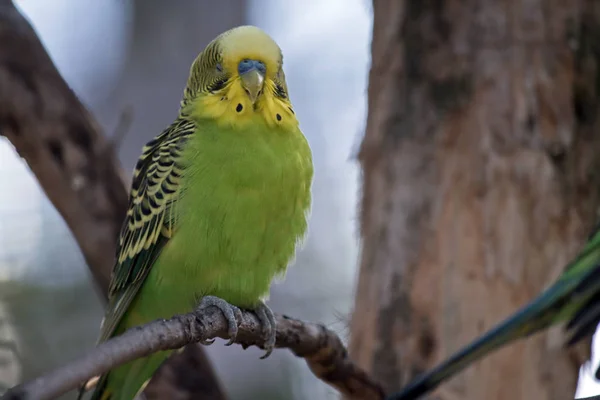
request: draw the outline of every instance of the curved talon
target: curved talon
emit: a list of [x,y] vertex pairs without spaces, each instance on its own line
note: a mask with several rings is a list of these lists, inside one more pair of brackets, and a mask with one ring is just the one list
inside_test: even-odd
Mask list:
[[[242,314],[239,308],[230,304],[221,298],[214,296],[204,296],[201,301],[198,307],[199,310],[205,309],[211,307],[216,307],[221,311],[228,323],[228,331],[229,341],[224,345],[228,346],[232,345],[235,341],[238,331],[238,321],[241,320]],[[216,339],[207,339],[200,342],[205,345],[211,345]]]
[[242,317],[242,313],[240,309],[236,306],[230,305],[230,306],[233,311],[234,316],[233,318],[234,324],[231,324],[231,322],[228,318],[229,323],[228,332],[230,339],[225,345],[226,346],[230,346],[235,343],[235,341],[238,331],[237,321],[241,321]]
[[264,359],[270,356],[275,346],[276,340],[276,321],[274,315],[272,311],[267,305],[262,302],[255,308],[255,313],[261,323],[263,336],[265,340],[264,348],[266,352],[260,359]]

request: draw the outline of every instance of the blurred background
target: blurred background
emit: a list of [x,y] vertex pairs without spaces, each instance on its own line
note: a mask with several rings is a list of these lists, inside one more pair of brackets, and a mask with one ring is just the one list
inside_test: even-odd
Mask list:
[[[210,40],[223,31],[240,24],[256,24],[273,36],[285,52],[285,68],[292,100],[303,129],[313,149],[316,167],[313,207],[309,238],[283,283],[273,285],[270,302],[272,309],[303,319],[323,322],[346,338],[354,284],[358,246],[355,220],[358,174],[352,151],[364,129],[371,15],[369,3],[363,0],[310,1],[246,0],[201,1],[189,0],[170,2],[155,0],[133,1],[23,0],[14,2],[30,20],[64,78],[101,123],[107,135],[113,135],[125,110],[131,111],[132,122],[118,149],[125,172],[130,174],[142,146],[175,118],[191,62]],[[5,138],[0,138],[0,181],[7,189],[0,198],[0,342],[12,344],[0,349],[0,391],[80,355],[95,343],[102,314],[102,302],[93,289],[90,275],[72,235],[25,165]],[[284,351],[277,351],[257,368],[258,349],[243,351],[238,347],[225,348],[220,341],[207,350],[230,398],[313,399],[337,398],[335,391],[314,378],[303,361]]]
[[[316,169],[313,209],[308,240],[284,282],[273,285],[270,304],[274,311],[325,323],[346,340],[359,250],[356,219],[359,175],[354,153],[364,130],[372,16],[370,2],[364,0],[292,1],[265,0],[177,1],[146,0],[142,1],[17,0],[20,10],[29,18],[64,78],[98,119],[108,136],[114,133],[125,110],[132,112],[132,122],[118,149],[123,167],[129,174],[144,144],[174,119],[191,62],[208,41],[222,31],[241,24],[257,25],[271,34],[283,49],[290,93],[303,130],[313,149]],[[41,190],[32,174],[5,139],[0,137],[0,181],[5,189],[0,199],[0,391],[78,356],[95,343],[102,314],[102,302],[93,289],[90,275],[77,246],[64,222]],[[220,341],[207,350],[230,399],[266,398],[277,399],[337,399],[336,392],[313,377],[302,360],[279,350],[257,367],[259,350],[242,351],[237,345],[226,349]],[[583,370],[577,396],[599,394],[600,390],[588,370]]]

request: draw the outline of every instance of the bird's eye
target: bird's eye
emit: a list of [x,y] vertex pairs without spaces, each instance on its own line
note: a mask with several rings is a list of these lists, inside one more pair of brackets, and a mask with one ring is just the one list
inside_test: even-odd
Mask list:
[[225,79],[217,79],[217,80],[213,82],[208,86],[208,90],[211,92],[219,91],[220,90],[224,88],[227,82],[227,80]]
[[216,64],[216,69],[218,72],[222,72],[223,70],[222,65],[219,63]]
[[287,98],[287,94],[286,94],[285,90],[282,85],[278,84],[276,84],[275,88],[275,92],[278,97],[285,99]]

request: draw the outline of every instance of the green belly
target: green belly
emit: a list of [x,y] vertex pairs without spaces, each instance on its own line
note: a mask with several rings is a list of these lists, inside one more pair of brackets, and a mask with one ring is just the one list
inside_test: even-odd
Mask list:
[[209,129],[195,135],[186,145],[185,155],[188,165],[182,178],[182,195],[174,208],[177,228],[154,265],[132,306],[148,320],[190,311],[203,295],[215,295],[239,307],[252,308],[262,298],[267,296],[272,279],[279,274],[283,274],[307,228],[307,215],[310,205],[310,187],[312,176],[312,165],[309,148],[301,132],[273,131],[257,126],[255,131],[225,130],[221,127],[213,132]]

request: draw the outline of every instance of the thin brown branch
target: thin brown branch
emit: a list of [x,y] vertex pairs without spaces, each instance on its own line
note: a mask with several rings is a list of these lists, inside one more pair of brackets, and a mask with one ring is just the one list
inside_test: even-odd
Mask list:
[[[130,329],[121,335],[101,344],[81,358],[34,380],[12,388],[1,398],[2,400],[51,399],[77,387],[85,380],[102,374],[115,367],[132,360],[163,350],[176,349],[193,342],[218,337],[227,338],[227,323],[220,311],[211,308],[197,312],[176,316],[168,320],[158,320],[140,327]],[[296,356],[304,358],[312,372],[319,378],[337,389],[351,399],[375,400],[384,398],[383,388],[371,379],[349,359],[347,352],[339,337],[335,333],[324,326],[277,315],[277,348],[289,348]],[[253,345],[261,348],[264,343],[259,322],[254,314],[245,311],[239,325],[239,332],[236,342],[246,348]]]

